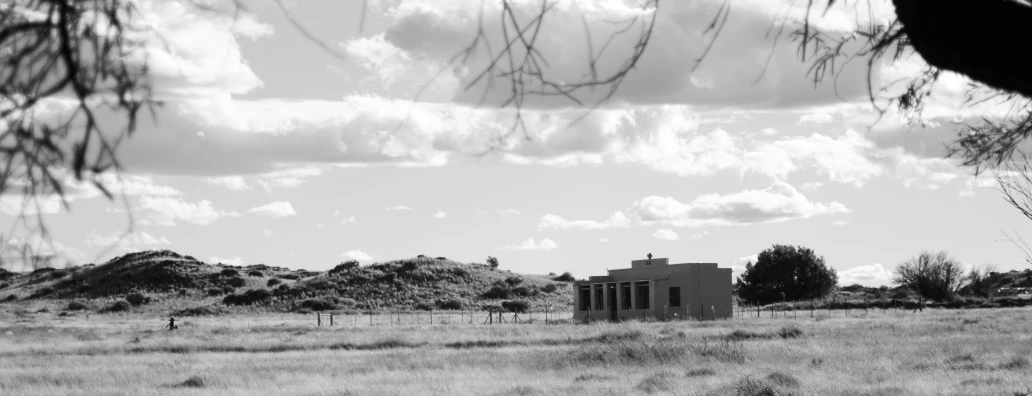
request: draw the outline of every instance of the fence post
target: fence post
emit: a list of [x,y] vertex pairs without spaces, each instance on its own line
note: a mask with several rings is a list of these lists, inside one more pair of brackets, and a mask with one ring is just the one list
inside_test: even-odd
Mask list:
[[334,326],[334,316],[331,312],[329,315],[330,322],[330,326]]
[[317,313],[317,326],[321,326],[321,313]]
[[868,306],[867,297],[865,294],[864,299],[865,306],[864,304],[864,310],[865,316],[867,315],[868,311]]
[[429,312],[430,312],[430,325],[433,325],[433,309],[431,308]]
[[374,325],[373,324],[372,310],[371,309],[367,312],[369,313],[370,326]]

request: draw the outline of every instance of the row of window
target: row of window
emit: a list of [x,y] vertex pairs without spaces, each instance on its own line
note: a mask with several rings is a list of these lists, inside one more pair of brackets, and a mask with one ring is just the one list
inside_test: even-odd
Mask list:
[[[615,285],[609,284],[603,287],[593,286],[582,286],[579,292],[579,305],[578,310],[585,311],[591,307],[591,294],[593,289],[595,294],[594,298],[595,304],[594,310],[604,310],[604,293],[607,289],[611,294],[611,299],[615,301]],[[639,284],[637,288],[637,296],[636,301],[638,306],[633,309],[649,309],[649,286],[646,284]],[[619,306],[621,310],[627,310],[632,309],[631,287],[630,283],[625,282],[619,284],[623,292],[619,294],[622,296]],[[669,296],[668,307],[673,308],[681,307],[681,296],[680,287],[669,287]]]

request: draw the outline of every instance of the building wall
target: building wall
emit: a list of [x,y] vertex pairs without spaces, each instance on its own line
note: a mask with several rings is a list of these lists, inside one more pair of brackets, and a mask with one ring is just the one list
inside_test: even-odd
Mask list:
[[[714,263],[698,263],[696,264],[680,264],[649,267],[640,266],[630,269],[610,270],[610,276],[589,277],[589,281],[579,281],[574,283],[574,319],[582,321],[589,315],[595,320],[609,320],[611,315],[611,306],[616,306],[616,316],[617,320],[638,319],[649,316],[659,319],[711,319],[732,317],[732,296],[731,269],[720,268]],[[590,294],[591,302],[589,311],[580,310],[580,286],[590,285],[592,290]],[[646,281],[649,286],[649,309],[641,309],[638,288],[642,281]],[[631,282],[631,307],[627,309],[621,305],[625,291],[620,285]],[[670,306],[670,287],[679,287],[680,306]],[[596,288],[602,286],[601,310],[595,309],[598,305]],[[615,298],[611,299],[608,291],[609,285],[615,285]],[[667,259],[652,259],[653,262]]]

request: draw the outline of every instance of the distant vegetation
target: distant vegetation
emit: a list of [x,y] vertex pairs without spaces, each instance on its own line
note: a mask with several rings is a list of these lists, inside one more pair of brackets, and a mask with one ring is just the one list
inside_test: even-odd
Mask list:
[[739,277],[735,286],[740,299],[748,303],[766,304],[775,302],[805,300],[821,298],[833,291],[837,283],[837,275],[834,269],[827,266],[823,257],[817,256],[811,249],[787,245],[776,245],[761,252],[757,257],[756,263],[747,263],[745,271]]
[[[413,309],[471,309],[485,304],[498,306],[512,299],[531,306],[569,307],[573,302],[569,284],[554,281],[544,276],[515,274],[498,270],[490,264],[456,262],[442,257],[419,257],[360,266],[357,261],[342,262],[326,272],[296,270],[259,264],[246,267],[204,263],[168,250],[132,253],[118,257],[102,265],[88,265],[59,270],[43,269],[27,274],[0,273],[0,295],[4,300],[66,298],[75,300],[74,310],[93,309],[112,312],[140,309],[159,309],[154,301],[173,299],[192,301],[196,309],[183,307],[179,302],[177,310],[192,309],[189,313],[222,312],[219,308],[201,309],[206,306],[245,306],[267,311],[295,311]],[[490,257],[489,261],[497,262],[497,258]]]

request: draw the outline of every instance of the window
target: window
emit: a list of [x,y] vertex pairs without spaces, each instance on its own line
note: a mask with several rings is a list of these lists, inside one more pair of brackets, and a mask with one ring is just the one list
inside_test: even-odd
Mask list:
[[578,311],[588,311],[590,308],[590,301],[591,303],[590,296],[591,298],[590,291],[590,286],[581,286],[579,292],[579,302]]
[[603,289],[601,284],[592,285],[595,289],[595,298],[596,303],[595,306],[595,310],[603,310]]
[[681,300],[680,287],[669,287],[669,307],[681,307]]

